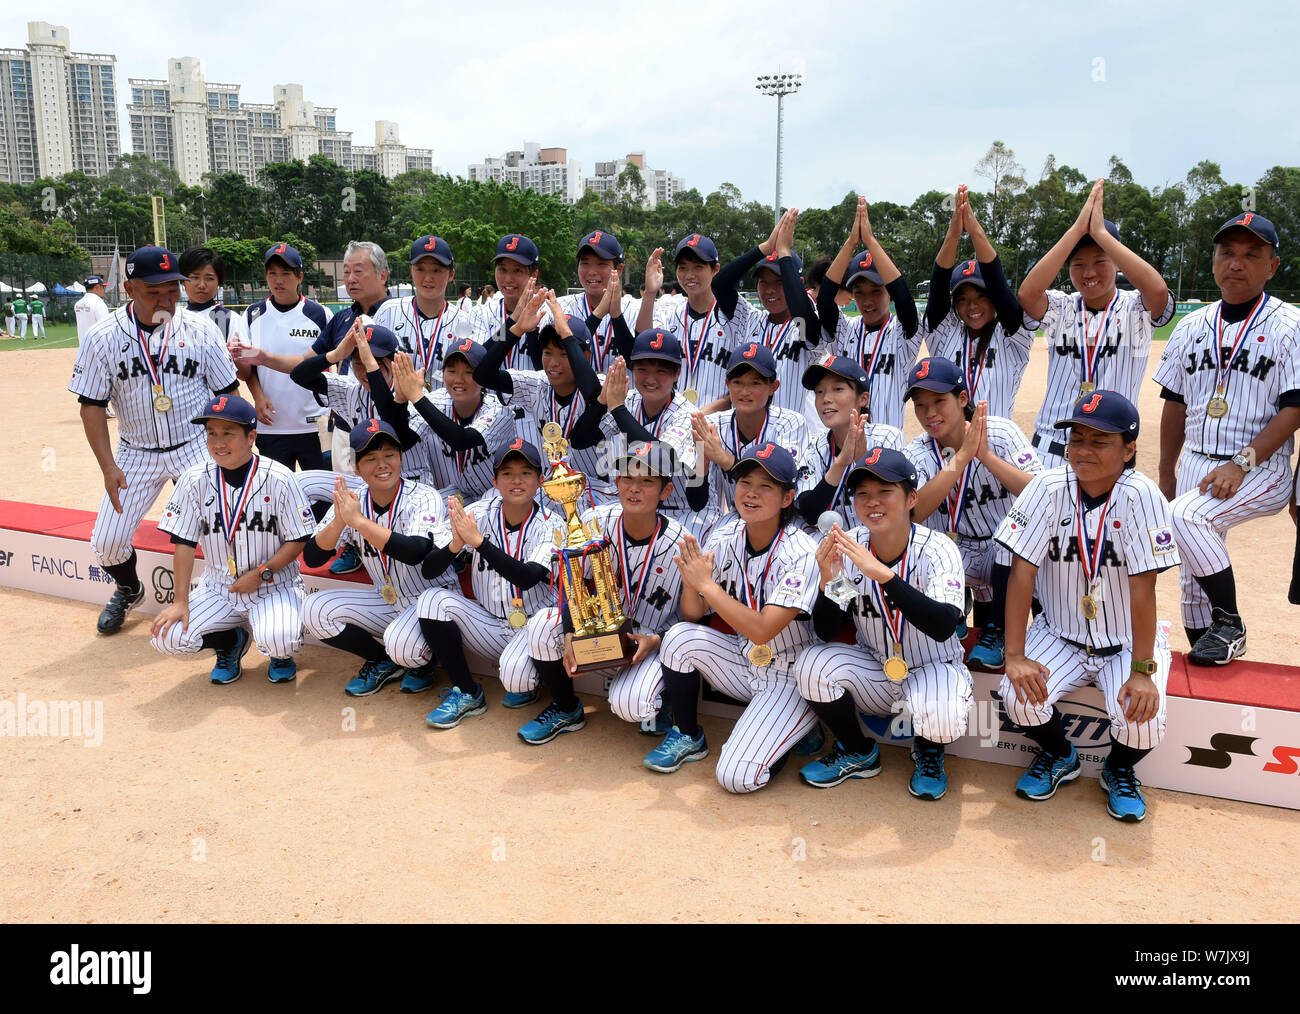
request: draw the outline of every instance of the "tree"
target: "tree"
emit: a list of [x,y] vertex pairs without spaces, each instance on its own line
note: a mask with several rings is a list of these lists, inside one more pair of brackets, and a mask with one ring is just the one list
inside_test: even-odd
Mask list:
[[1006,220],[1017,197],[1025,188],[1024,167],[1015,160],[1015,152],[999,140],[995,140],[974,167],[975,174],[989,180],[991,187],[990,195],[991,199],[986,221],[982,223],[991,241],[996,244],[1002,240],[1007,226]]

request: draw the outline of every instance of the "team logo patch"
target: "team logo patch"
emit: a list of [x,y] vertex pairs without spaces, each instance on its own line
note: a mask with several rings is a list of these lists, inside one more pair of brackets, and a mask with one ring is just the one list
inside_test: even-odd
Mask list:
[[300,513],[303,521],[310,525],[314,525],[315,522],[313,513],[310,507],[305,504],[301,509]]
[[945,582],[946,586],[952,589],[961,590],[962,585],[961,581],[951,577],[948,577]]
[[1025,450],[1016,456],[1016,463],[1022,465],[1026,465],[1032,462],[1035,454],[1030,450]]
[[1171,527],[1166,526],[1149,529],[1149,535],[1153,552],[1159,555],[1167,554],[1174,551],[1176,547]]
[[805,575],[798,573],[792,573],[786,575],[782,582],[782,588],[794,592],[801,590],[804,586],[806,580]]
[[1013,507],[1007,514],[1007,519],[1014,524],[1017,523],[1023,526],[1027,526],[1029,522],[1029,518],[1021,509]]

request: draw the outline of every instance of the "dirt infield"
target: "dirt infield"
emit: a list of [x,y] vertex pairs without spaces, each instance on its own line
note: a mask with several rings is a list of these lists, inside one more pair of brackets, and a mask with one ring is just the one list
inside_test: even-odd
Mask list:
[[[653,742],[611,716],[602,699],[587,699],[587,728],[538,749],[521,744],[513,732],[528,716],[500,708],[500,686],[488,681],[488,714],[438,734],[422,724],[433,695],[346,699],[341,687],[355,666],[329,649],[306,649],[295,685],[271,686],[255,653],[241,682],[219,689],[206,681],[211,659],[171,660],[152,652],[141,620],[108,640],[94,634],[96,607],[2,590],[0,698],[102,702],[102,746],[52,737],[0,738],[8,778],[2,801],[0,918],[9,921],[381,921],[385,920],[780,921],[1284,921],[1295,917],[1300,891],[1288,870],[1300,813],[1149,789],[1150,817],[1135,827],[1110,820],[1095,782],[1080,780],[1043,805],[1014,797],[1015,769],[951,757],[949,796],[935,804],[908,797],[906,753],[885,747],[882,776],[820,792],[801,785],[791,767],[753,797],[729,797],[712,777],[727,723],[705,719],[713,756],[666,778],[644,771],[639,760]],[[11,351],[0,415],[13,435],[0,478],[0,497],[89,509],[97,508],[101,483],[66,386],[75,351]],[[1294,663],[1299,612],[1284,602],[1295,532],[1286,513],[1251,525],[1231,540],[1255,659]],[[1159,401],[1147,383],[1140,468],[1154,472]],[[1166,573],[1158,584],[1159,616],[1177,621],[1177,577]],[[1041,399],[1044,365],[1038,349],[1019,399],[1027,407]],[[1029,430],[1033,412],[1020,411],[1015,420]]]

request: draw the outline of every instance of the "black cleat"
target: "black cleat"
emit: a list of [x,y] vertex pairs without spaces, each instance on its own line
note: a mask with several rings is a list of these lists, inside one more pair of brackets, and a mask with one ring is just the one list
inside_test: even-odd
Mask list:
[[1245,654],[1246,646],[1246,633],[1243,621],[1239,615],[1230,614],[1217,607],[1213,609],[1211,626],[1197,641],[1186,657],[1189,662],[1199,665],[1224,665]]
[[113,595],[100,614],[97,625],[98,633],[106,635],[113,634],[121,629],[130,610],[142,602],[145,592],[142,582],[134,593],[125,592],[121,584],[117,586]]

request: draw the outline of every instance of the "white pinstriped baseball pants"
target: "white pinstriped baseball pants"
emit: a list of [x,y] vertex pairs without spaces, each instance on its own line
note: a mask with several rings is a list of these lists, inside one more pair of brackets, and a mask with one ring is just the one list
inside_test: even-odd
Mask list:
[[101,566],[110,566],[123,563],[131,557],[134,536],[144,518],[168,481],[175,481],[189,466],[208,459],[205,441],[200,437],[172,451],[157,453],[145,451],[119,443],[114,461],[124,474],[128,488],[118,493],[123,513],[116,513],[106,491],[103,496],[90,541],[91,548]]
[[366,486],[365,481],[353,474],[327,470],[311,469],[297,472],[295,477],[308,502],[332,502],[335,482],[339,475],[343,475],[350,490],[359,494]]
[[[201,651],[203,635],[244,626],[246,620],[261,655],[276,658],[285,658],[298,653],[304,644],[302,615],[304,590],[299,582],[279,584],[254,596],[229,596],[224,589],[214,588],[202,583],[190,594],[190,619],[185,631],[178,622],[151,640],[152,646],[161,653],[169,655],[187,655]],[[253,600],[244,604],[235,599]]]
[[697,670],[717,690],[747,704],[719,754],[716,770],[718,784],[731,793],[748,793],[762,788],[771,779],[771,766],[794,747],[819,722],[815,713],[800,695],[793,674],[774,665],[762,668],[751,665],[741,654],[741,638],[699,624],[684,622],[672,625],[663,636],[659,654],[661,665],[679,672]]
[[1288,506],[1291,490],[1291,477],[1288,460],[1277,453],[1247,474],[1237,492],[1227,500],[1198,492],[1197,485],[1204,476],[1223,463],[1185,449],[1177,463],[1177,496],[1171,505],[1174,534],[1181,560],[1180,583],[1183,624],[1188,628],[1206,628],[1212,624],[1212,608],[1195,577],[1218,573],[1231,565],[1226,543],[1227,530],[1250,520],[1274,514]]
[[870,650],[858,644],[822,643],[805,647],[796,660],[794,670],[800,694],[808,701],[832,703],[848,691],[859,709],[871,714],[888,716],[895,713],[898,700],[906,701],[915,734],[936,743],[950,743],[965,734],[973,692],[972,678],[963,664],[937,662],[910,667],[906,679],[896,684],[885,676],[882,665]]
[[1153,652],[1158,671],[1151,677],[1159,693],[1159,709],[1155,718],[1139,724],[1131,724],[1124,718],[1124,710],[1117,700],[1119,692],[1129,678],[1133,652],[1127,649],[1106,658],[1091,657],[1083,650],[1066,643],[1049,628],[1042,613],[1029,626],[1026,636],[1026,656],[1049,669],[1047,701],[1041,705],[1021,703],[1008,678],[1004,676],[998,689],[1010,721],[1022,726],[1042,725],[1050,719],[1055,701],[1074,690],[1094,683],[1101,691],[1111,723],[1111,735],[1116,742],[1141,750],[1153,749],[1164,736],[1166,724],[1166,692],[1171,656],[1166,635],[1158,631]]
[[415,611],[414,602],[401,609],[384,601],[378,590],[372,586],[334,590],[321,590],[307,596],[303,608],[303,627],[307,634],[322,640],[340,635],[347,624],[361,628],[377,639],[384,639],[386,630],[402,613]]
[[419,623],[421,617],[454,624],[460,629],[465,647],[486,660],[499,659],[499,677],[507,692],[517,692],[516,683],[528,690],[537,685],[537,677],[527,653],[527,640],[523,630],[511,627],[506,619],[495,616],[475,600],[467,599],[457,590],[431,588],[421,593],[414,608],[405,612],[388,629],[384,637],[385,647],[393,661],[407,668],[415,668],[427,664],[433,656]]

